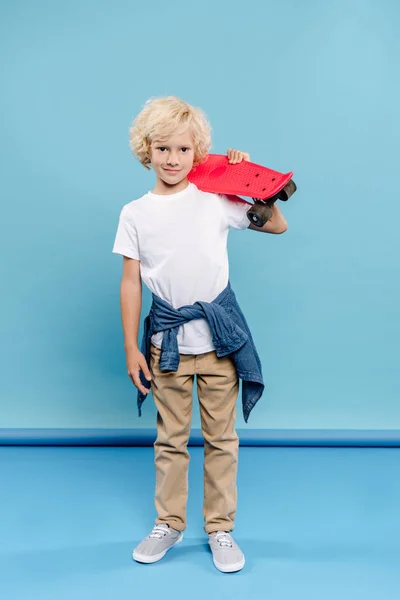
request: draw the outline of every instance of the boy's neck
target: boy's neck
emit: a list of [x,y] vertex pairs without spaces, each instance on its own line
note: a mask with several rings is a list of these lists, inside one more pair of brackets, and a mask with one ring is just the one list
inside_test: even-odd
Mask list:
[[189,184],[187,177],[180,182],[176,184],[172,185],[165,183],[162,179],[157,179],[156,186],[151,192],[158,195],[169,195],[177,193],[184,190]]

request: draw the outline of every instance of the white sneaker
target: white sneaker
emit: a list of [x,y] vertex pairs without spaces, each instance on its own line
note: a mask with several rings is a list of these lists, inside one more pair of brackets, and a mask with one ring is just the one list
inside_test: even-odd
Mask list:
[[174,529],[170,528],[168,524],[161,524],[155,526],[150,534],[144,538],[134,550],[132,555],[134,560],[143,563],[153,563],[161,560],[172,547],[182,542],[183,538],[183,533]]
[[239,571],[244,567],[245,563],[244,555],[229,532],[223,531],[218,531],[211,535],[209,533],[209,542],[213,555],[213,562],[217,569],[225,573]]

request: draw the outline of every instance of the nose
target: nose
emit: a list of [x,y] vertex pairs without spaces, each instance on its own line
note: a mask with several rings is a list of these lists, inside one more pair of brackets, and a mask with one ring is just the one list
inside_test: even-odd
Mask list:
[[178,165],[179,163],[179,161],[177,159],[177,155],[173,152],[169,152],[168,156],[167,163],[169,166],[174,167]]

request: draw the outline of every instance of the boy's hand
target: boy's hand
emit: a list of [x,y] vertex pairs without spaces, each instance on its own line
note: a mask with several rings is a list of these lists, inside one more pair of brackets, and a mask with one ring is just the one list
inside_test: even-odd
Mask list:
[[126,361],[128,373],[133,383],[139,391],[145,394],[149,394],[150,390],[144,387],[140,379],[140,370],[142,371],[146,379],[151,380],[151,374],[149,370],[144,356],[139,349],[126,350]]
[[229,163],[234,164],[239,163],[243,160],[251,161],[250,160],[250,154],[248,153],[233,149],[229,149],[227,152],[227,155],[229,159]]

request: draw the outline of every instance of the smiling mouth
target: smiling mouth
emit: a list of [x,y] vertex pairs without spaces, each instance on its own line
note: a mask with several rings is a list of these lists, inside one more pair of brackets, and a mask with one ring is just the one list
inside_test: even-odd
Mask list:
[[167,168],[163,169],[169,172],[178,172],[181,170],[166,169]]

